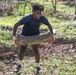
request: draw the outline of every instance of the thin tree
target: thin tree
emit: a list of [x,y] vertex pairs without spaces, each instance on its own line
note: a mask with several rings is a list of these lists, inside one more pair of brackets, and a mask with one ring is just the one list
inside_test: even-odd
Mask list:
[[76,0],[75,1],[75,16],[76,14]]
[[57,4],[57,0],[52,0],[52,4],[54,9],[54,13],[56,13],[56,9],[58,8],[56,8]]

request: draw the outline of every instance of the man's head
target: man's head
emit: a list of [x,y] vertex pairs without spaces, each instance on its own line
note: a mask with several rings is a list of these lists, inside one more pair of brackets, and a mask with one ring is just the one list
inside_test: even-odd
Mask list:
[[36,20],[40,19],[41,15],[42,15],[42,11],[44,11],[44,7],[40,4],[36,4],[38,3],[34,4],[33,3],[32,10],[34,19],[38,19]]

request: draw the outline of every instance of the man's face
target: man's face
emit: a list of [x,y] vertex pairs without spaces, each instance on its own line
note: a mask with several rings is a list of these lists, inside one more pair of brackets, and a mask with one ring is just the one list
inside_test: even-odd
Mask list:
[[33,15],[34,19],[35,19],[39,20],[42,14],[42,11],[38,10],[39,11],[33,11]]

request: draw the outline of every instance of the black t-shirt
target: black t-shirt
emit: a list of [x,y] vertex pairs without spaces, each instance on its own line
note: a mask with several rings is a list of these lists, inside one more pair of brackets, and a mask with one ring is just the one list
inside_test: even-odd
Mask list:
[[46,25],[49,25],[49,23],[46,17],[42,16],[41,16],[39,20],[37,20],[33,18],[33,14],[29,14],[31,15],[26,16],[19,21],[20,25],[23,25],[24,24],[22,31],[22,35],[29,36],[38,35],[40,32],[39,27],[40,29],[40,24],[42,24],[42,23]]

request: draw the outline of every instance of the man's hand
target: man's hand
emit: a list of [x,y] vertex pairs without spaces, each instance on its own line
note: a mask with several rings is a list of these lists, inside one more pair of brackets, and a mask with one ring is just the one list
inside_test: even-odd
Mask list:
[[54,34],[52,34],[52,39],[51,37],[50,42],[54,42],[55,40]]
[[13,41],[16,46],[17,44],[17,40],[16,36],[13,36]]

